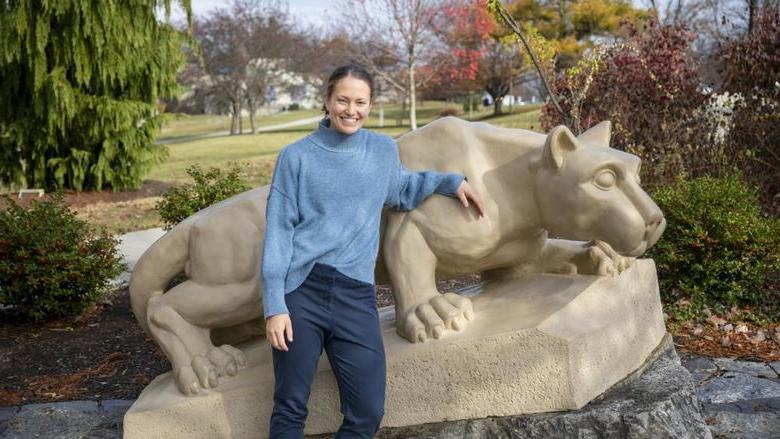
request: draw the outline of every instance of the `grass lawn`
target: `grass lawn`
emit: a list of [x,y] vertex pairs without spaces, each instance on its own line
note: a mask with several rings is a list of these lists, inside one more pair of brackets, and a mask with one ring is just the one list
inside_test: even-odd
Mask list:
[[161,199],[160,197],[150,197],[134,200],[115,202],[100,202],[80,207],[74,208],[78,217],[99,228],[115,234],[122,234],[137,230],[142,230],[161,226],[162,222],[157,212],[154,208],[155,203]]
[[[317,124],[313,124],[264,133],[200,138],[168,144],[170,155],[166,162],[154,169],[146,178],[174,183],[180,183],[190,180],[185,171],[191,164],[198,163],[204,168],[215,167],[227,167],[230,162],[238,162],[246,165],[246,172],[252,185],[261,185],[269,183],[272,167],[268,167],[268,162],[273,162],[278,151],[283,147],[307,135],[315,128]],[[538,126],[539,106],[514,107],[515,113],[492,118],[492,108],[475,112],[474,119],[505,127],[530,129]],[[375,107],[365,127],[371,130],[393,136],[397,136],[409,131],[407,119],[403,125],[398,125],[396,118],[400,112],[400,105],[385,105],[384,127],[379,128],[379,109]],[[418,110],[418,127],[433,120],[444,110],[450,108],[461,110],[461,106],[437,101],[426,101]],[[197,119],[203,121],[206,125],[198,128],[204,130],[209,126],[209,116],[191,116],[184,119],[172,122],[168,131],[178,134],[195,132]],[[291,115],[297,114],[303,119],[319,114],[312,109],[278,114],[274,120],[265,124],[289,122]],[[201,135],[222,131],[212,126],[211,131],[202,131]],[[163,144],[165,139],[173,139],[174,137],[164,137],[164,132],[159,139]]]

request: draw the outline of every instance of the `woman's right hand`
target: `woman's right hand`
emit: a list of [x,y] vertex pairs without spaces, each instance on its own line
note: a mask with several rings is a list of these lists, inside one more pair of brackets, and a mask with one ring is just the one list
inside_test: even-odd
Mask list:
[[285,340],[292,342],[293,340],[293,333],[291,320],[288,314],[279,314],[269,317],[266,321],[266,336],[272,346],[276,349],[282,351],[289,351]]

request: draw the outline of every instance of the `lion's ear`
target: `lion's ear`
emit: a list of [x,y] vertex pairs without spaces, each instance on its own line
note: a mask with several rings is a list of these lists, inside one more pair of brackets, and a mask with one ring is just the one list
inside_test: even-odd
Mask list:
[[545,164],[551,165],[556,168],[560,168],[563,164],[565,156],[570,152],[578,148],[580,145],[578,141],[566,126],[562,125],[556,127],[548,134],[544,148],[543,155],[543,160]]
[[610,143],[611,135],[611,122],[607,120],[599,123],[578,136],[577,139],[584,144],[600,147],[608,148]]

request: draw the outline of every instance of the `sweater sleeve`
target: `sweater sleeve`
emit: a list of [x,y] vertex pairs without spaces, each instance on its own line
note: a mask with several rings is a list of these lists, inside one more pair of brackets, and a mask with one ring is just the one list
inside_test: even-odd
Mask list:
[[429,170],[414,172],[408,170],[400,161],[397,149],[394,144],[393,150],[394,158],[392,162],[395,168],[391,173],[385,205],[397,210],[406,211],[412,210],[422,203],[426,198],[434,193],[454,197],[458,188],[465,178],[464,174],[437,172],[433,170]]
[[278,314],[288,314],[284,298],[285,281],[292,256],[292,244],[294,228],[298,221],[298,212],[296,198],[297,177],[283,150],[278,156],[267,201],[266,212],[266,222],[261,273],[264,314],[265,318]]

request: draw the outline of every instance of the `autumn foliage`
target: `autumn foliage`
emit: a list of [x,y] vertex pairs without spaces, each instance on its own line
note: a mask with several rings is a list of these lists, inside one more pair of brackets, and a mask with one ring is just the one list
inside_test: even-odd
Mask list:
[[780,213],[780,12],[776,9],[765,8],[757,17],[752,32],[725,43],[717,55],[721,69],[724,91],[741,96],[734,108],[733,122],[726,140],[728,147],[738,161],[746,176],[759,185],[764,206],[774,213]]
[[[576,66],[559,75],[552,88],[559,95],[564,112],[575,115],[575,131],[583,131],[601,121],[610,120],[613,125],[612,147],[638,154],[643,160],[642,177],[645,185],[651,186],[672,181],[677,174],[684,172],[696,174],[709,131],[706,119],[700,111],[708,97],[700,90],[700,80],[697,64],[688,50],[694,36],[682,27],[660,25],[652,21],[639,28],[627,24],[627,37],[624,42],[592,53]],[[563,122],[561,117],[549,104],[543,108],[542,121],[545,131]]]

